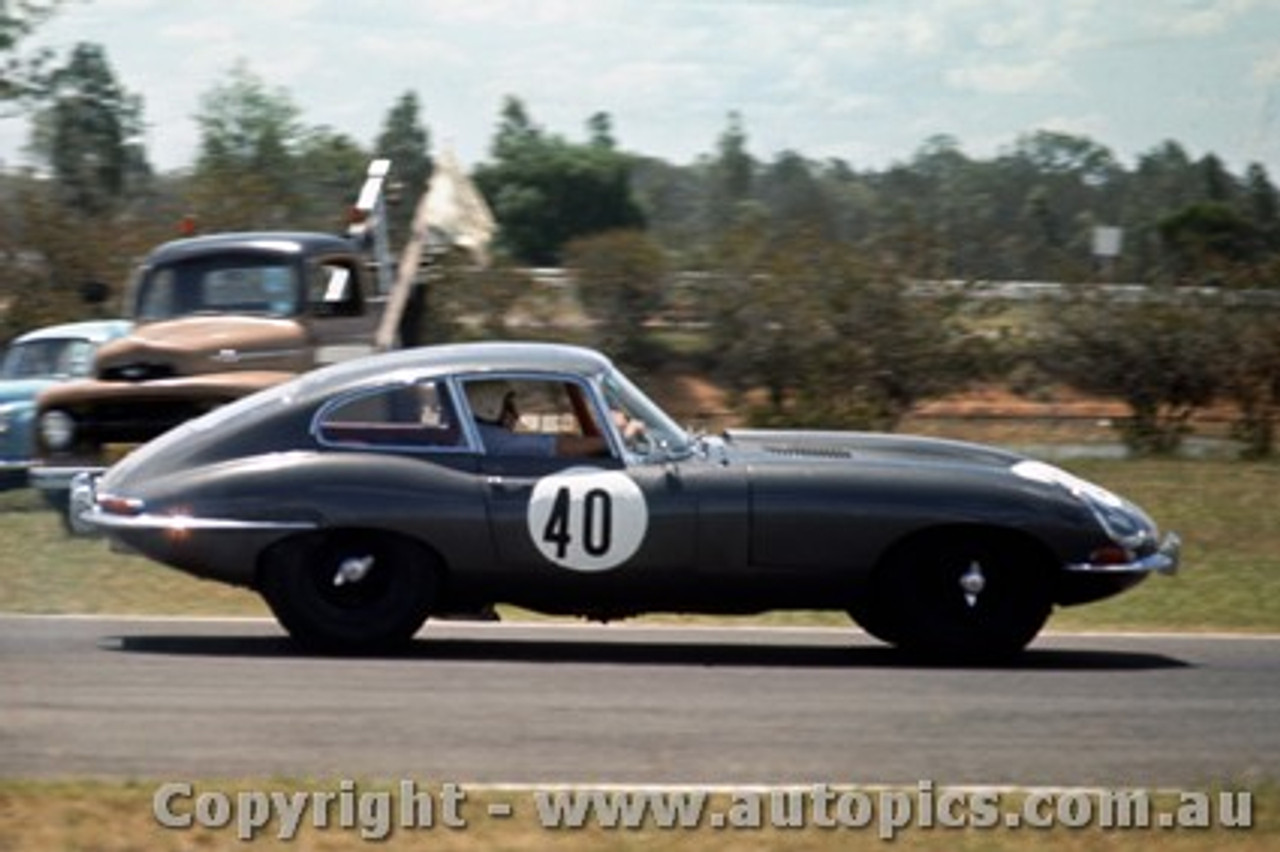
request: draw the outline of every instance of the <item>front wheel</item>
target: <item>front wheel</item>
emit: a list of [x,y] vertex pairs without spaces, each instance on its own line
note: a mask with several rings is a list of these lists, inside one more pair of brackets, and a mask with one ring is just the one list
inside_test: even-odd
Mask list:
[[302,537],[279,545],[265,555],[258,588],[274,614],[293,639],[308,649],[325,653],[350,654],[385,653],[405,647],[425,621],[435,599],[437,570],[429,555],[409,541],[367,533],[342,532]]
[[869,597],[853,614],[870,632],[907,651],[935,658],[974,660],[1007,658],[1022,650],[1038,633],[1052,610],[1048,559],[1029,543],[1003,537],[962,534],[920,539],[897,549],[876,572]]

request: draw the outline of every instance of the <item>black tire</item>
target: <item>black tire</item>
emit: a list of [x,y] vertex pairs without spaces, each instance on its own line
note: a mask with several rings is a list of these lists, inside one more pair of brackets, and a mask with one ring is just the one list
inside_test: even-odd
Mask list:
[[333,654],[378,654],[403,650],[425,621],[437,594],[438,568],[430,554],[407,540],[364,532],[339,532],[302,537],[277,546],[265,555],[259,578],[259,590],[279,622],[295,641],[310,651]]
[[1040,632],[1052,609],[1050,567],[1047,557],[1031,544],[1012,537],[974,533],[950,534],[914,540],[895,550],[876,571],[868,599],[850,613],[871,634],[916,655],[933,659],[963,661],[1001,660],[1017,654]]
[[900,620],[883,599],[883,594],[872,592],[860,595],[848,611],[851,618],[867,633],[883,642],[897,646],[900,642]]

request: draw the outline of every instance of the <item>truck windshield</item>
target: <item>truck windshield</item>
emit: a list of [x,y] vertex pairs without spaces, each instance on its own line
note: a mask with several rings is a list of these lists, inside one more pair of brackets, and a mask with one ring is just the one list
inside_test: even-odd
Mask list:
[[299,313],[301,289],[295,267],[289,259],[270,255],[221,253],[215,257],[189,259],[150,269],[141,282],[137,297],[137,317],[142,320],[158,320],[198,314],[256,315],[282,317]]

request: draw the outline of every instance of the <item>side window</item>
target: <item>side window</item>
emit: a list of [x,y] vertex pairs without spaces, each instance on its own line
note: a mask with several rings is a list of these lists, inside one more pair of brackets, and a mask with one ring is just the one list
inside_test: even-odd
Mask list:
[[568,381],[486,377],[467,381],[465,388],[468,404],[486,452],[490,455],[507,456],[601,456],[609,454],[609,447],[585,393],[578,384]]
[[326,444],[355,448],[424,449],[462,448],[466,442],[458,425],[455,409],[444,385],[433,380],[415,384],[390,386],[346,399],[323,413],[317,427],[318,438]]
[[358,316],[363,310],[356,269],[346,263],[335,261],[328,261],[314,265],[309,274],[308,297],[312,314],[319,317]]

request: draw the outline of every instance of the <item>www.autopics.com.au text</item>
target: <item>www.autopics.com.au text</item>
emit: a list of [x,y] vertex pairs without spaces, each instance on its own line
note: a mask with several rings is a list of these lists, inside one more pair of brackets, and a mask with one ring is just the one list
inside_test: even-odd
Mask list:
[[771,788],[616,787],[472,788],[485,794],[472,799],[468,788],[458,784],[425,785],[408,779],[390,787],[363,787],[350,779],[329,790],[205,790],[190,782],[165,782],[153,794],[153,815],[158,824],[169,829],[233,830],[239,840],[251,840],[270,831],[278,840],[293,840],[303,828],[355,832],[364,840],[386,840],[394,831],[465,830],[477,820],[502,821],[530,814],[540,828],[551,831],[593,828],[608,830],[740,830],[820,828],[872,831],[886,841],[907,830],[1055,828],[1114,830],[1243,829],[1253,827],[1252,794],[1247,791],[1157,791],[1141,789],[1007,789],[940,786],[926,780],[909,787],[874,788],[820,784]]

